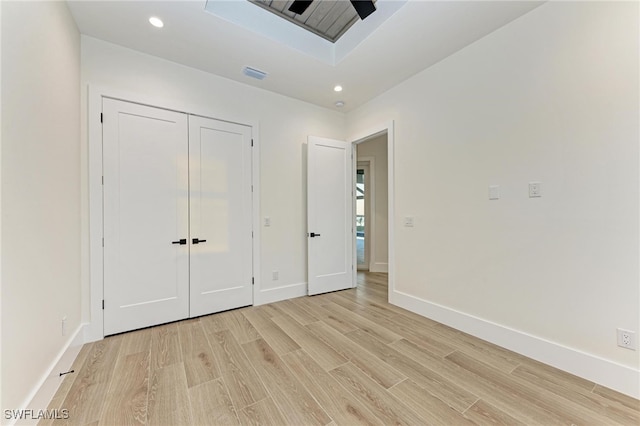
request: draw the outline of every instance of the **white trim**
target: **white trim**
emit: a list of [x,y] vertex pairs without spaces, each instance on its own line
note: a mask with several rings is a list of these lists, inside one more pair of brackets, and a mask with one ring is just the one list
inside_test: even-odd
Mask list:
[[[43,410],[47,409],[50,402],[57,391],[64,378],[60,373],[69,371],[84,343],[84,335],[83,330],[87,324],[80,324],[68,339],[49,366],[45,373],[40,378],[37,383],[32,389],[21,405],[23,409]],[[16,419],[13,419],[6,424],[15,424]],[[23,419],[19,423],[24,424]]]
[[382,262],[376,262],[372,263],[370,268],[370,272],[384,273],[388,272],[388,263]]
[[306,282],[298,283],[262,290],[255,295],[254,302],[255,305],[261,305],[299,297],[307,296],[308,290],[308,286]]
[[[365,270],[371,271],[375,258],[375,243],[376,239],[375,222],[376,218],[375,211],[375,157],[369,156],[358,157],[356,148],[356,166],[354,170],[354,175],[357,180],[355,174],[359,163],[364,163],[360,166],[367,168],[365,175],[365,259],[366,265],[363,265]],[[355,224],[356,211],[354,206],[353,219]],[[357,195],[354,182],[354,198],[357,199]],[[356,258],[356,269],[359,269],[357,263],[357,255]],[[357,244],[357,242],[354,237],[354,244]],[[356,229],[354,235],[358,234]]]
[[252,223],[254,236],[252,249],[254,282],[253,291],[254,305],[260,290],[260,202],[259,123],[251,119],[225,116],[224,112],[211,109],[205,106],[196,105],[103,87],[88,85],[87,103],[88,109],[88,164],[89,172],[89,232],[90,320],[84,330],[84,343],[103,339],[104,335],[102,302],[103,296],[103,255],[102,238],[103,234],[102,157],[102,127],[100,121],[100,115],[102,111],[102,98],[106,97],[184,113],[238,124],[250,127],[254,145],[252,152],[252,184],[254,189],[252,197]]
[[88,86],[88,115],[87,119],[88,133],[88,175],[89,181],[88,185],[89,197],[89,280],[90,316],[88,325],[85,330],[85,342],[90,342],[102,339],[104,335],[102,306],[103,290],[103,250],[102,245],[103,223],[102,173],[102,129],[100,120],[102,96],[108,91]]
[[[387,151],[388,179],[387,183],[388,193],[388,270],[388,294],[390,304],[392,294],[395,290],[395,234],[394,230],[395,224],[395,160],[394,156],[395,148],[395,135],[394,130],[395,124],[392,119],[390,122],[378,124],[363,132],[356,134],[348,139],[353,146],[374,138],[383,134],[387,134]],[[356,283],[356,271],[354,267],[354,283]]]
[[[257,124],[257,120],[251,117],[230,115],[223,109],[213,109],[205,105],[192,103],[174,99],[170,99],[159,96],[151,96],[133,91],[114,89],[116,88],[88,84],[88,89],[89,103],[92,96],[100,101],[102,97],[107,97],[128,102],[189,114],[242,125],[253,127]],[[101,110],[101,102],[98,102],[98,114]]]
[[640,371],[551,341],[480,318],[395,290],[390,295],[390,303],[495,344],[541,362],[615,390],[635,398],[640,398]]
[[357,206],[356,205],[356,185],[357,153],[356,143],[351,143],[352,177],[352,185],[351,204],[352,212],[351,216],[352,230],[352,252],[351,256],[352,272],[352,288],[357,288],[357,274],[358,270],[357,263],[357,231],[355,225],[355,218]]
[[257,306],[261,287],[261,260],[260,256],[261,238],[260,203],[260,157],[259,124],[257,121],[252,127],[252,138],[253,142],[252,155],[252,185],[253,189],[252,198],[252,206],[253,222],[252,226],[253,238],[252,256],[253,262],[253,304]]

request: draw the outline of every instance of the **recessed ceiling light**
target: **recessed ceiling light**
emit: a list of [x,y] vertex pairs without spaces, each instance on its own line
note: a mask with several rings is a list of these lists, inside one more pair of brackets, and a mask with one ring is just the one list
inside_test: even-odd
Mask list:
[[335,106],[339,108],[343,107],[345,104],[345,102],[343,101],[337,101],[336,103],[335,101]]
[[149,21],[154,27],[161,28],[164,26],[163,21],[159,18],[154,16],[149,18]]
[[334,87],[334,91],[337,92],[341,92],[343,90],[342,86],[338,85],[337,85]]

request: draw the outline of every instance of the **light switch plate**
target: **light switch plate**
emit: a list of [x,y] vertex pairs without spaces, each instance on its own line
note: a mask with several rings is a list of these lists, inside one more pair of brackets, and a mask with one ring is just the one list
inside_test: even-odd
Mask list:
[[529,182],[529,198],[535,198],[542,197],[542,191],[541,182]]
[[270,217],[264,217],[264,226],[266,227],[270,227],[271,225],[271,221]]
[[498,185],[489,185],[489,200],[496,200],[500,199],[500,186]]
[[407,227],[413,227],[414,225],[414,217],[410,216],[405,216],[404,219],[404,226]]

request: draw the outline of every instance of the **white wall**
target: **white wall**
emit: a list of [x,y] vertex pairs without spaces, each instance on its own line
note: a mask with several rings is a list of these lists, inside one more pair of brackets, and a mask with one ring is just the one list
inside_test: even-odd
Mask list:
[[[0,130],[0,408],[3,407],[2,390],[1,380],[2,376],[2,321],[2,266],[2,213],[2,168],[2,131]],[[2,51],[2,32],[0,26],[0,129],[2,128],[2,101],[1,103],[2,95]],[[2,2],[0,2],[0,25],[2,21]]]
[[370,249],[370,263],[372,272],[388,272],[388,174],[387,135],[385,134],[357,145],[357,155],[358,159],[362,157],[372,157],[374,160],[374,200],[375,222],[373,223],[374,231],[374,237],[373,245]]
[[[638,2],[549,2],[426,70],[347,115],[349,134],[357,134],[375,124],[394,119],[396,124],[395,177],[396,301],[405,306],[613,387],[638,397],[638,352],[616,347],[616,327],[640,331],[639,256],[639,172]],[[528,181],[542,181],[543,198],[528,199]],[[489,184],[501,184],[501,200],[489,202],[487,194]],[[402,216],[415,216],[415,228],[402,227]]]
[[[1,248],[2,258],[2,409],[23,409],[80,326],[80,179],[79,174],[80,128],[80,36],[65,2],[2,2],[1,30],[2,150],[1,168],[2,220]],[[67,316],[67,336],[62,336],[61,319]]]
[[[145,98],[157,99],[160,106],[166,103],[184,105],[185,110],[249,124],[259,123],[260,163],[261,217],[271,217],[271,227],[261,227],[261,271],[256,271],[261,290],[280,289],[269,292],[269,297],[286,297],[292,289],[306,292],[306,141],[309,134],[326,137],[345,139],[345,115],[246,85],[89,37],[82,36],[82,112],[86,113],[87,103],[86,88],[87,84],[140,95]],[[89,321],[89,307],[88,252],[84,248],[83,297],[83,310],[85,317]],[[88,217],[86,149],[86,119],[83,119],[83,198],[85,217]],[[84,223],[83,246],[88,246],[88,226]],[[279,281],[272,281],[272,270],[279,270]]]

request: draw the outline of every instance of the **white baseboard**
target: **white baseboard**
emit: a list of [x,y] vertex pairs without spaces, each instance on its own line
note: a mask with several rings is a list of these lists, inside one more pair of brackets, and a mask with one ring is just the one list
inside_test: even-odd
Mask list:
[[261,290],[257,295],[256,300],[254,300],[254,305],[259,305],[277,302],[278,301],[305,296],[308,294],[307,282],[303,282],[274,288]]
[[103,330],[102,325],[103,327],[102,321],[96,321],[94,320],[84,324],[86,326],[83,328],[84,342],[85,344],[101,340],[104,338]]
[[626,366],[535,336],[461,312],[398,291],[390,292],[390,303],[467,333],[523,355],[549,365],[638,399],[640,395],[640,370]]
[[373,262],[375,263],[371,263],[369,270],[370,272],[379,273],[388,273],[388,263],[378,262]]
[[[51,363],[45,374],[43,375],[22,404],[23,409],[29,409],[36,413],[41,410],[46,410],[53,397],[64,379],[64,376],[60,376],[61,372],[69,371],[78,354],[84,343],[84,329],[87,324],[80,324],[74,332],[69,337],[67,341],[56,357]],[[37,424],[38,420],[26,418],[21,420],[13,419],[6,424],[14,425],[17,421],[20,425]]]

